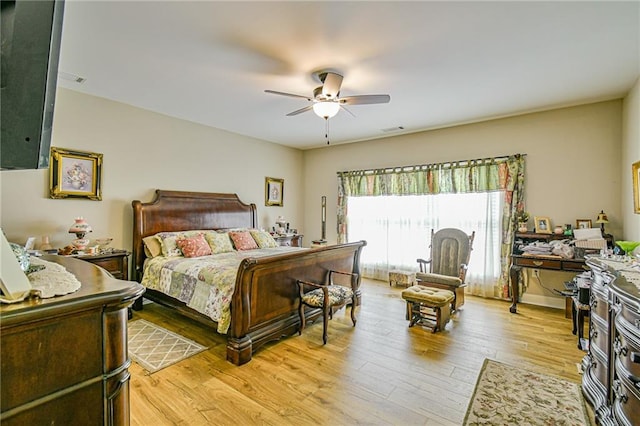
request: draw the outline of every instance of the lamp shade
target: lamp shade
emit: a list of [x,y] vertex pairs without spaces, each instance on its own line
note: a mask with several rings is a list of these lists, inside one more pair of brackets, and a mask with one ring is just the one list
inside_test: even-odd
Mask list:
[[607,215],[605,214],[603,210],[601,210],[601,211],[598,215],[596,220],[595,223],[609,223]]
[[334,117],[338,112],[340,108],[340,104],[338,102],[330,101],[320,101],[313,104],[313,109],[316,114],[321,117],[326,119]]
[[92,232],[92,227],[88,224],[84,218],[78,216],[67,232],[76,234],[79,238],[83,238],[86,233]]

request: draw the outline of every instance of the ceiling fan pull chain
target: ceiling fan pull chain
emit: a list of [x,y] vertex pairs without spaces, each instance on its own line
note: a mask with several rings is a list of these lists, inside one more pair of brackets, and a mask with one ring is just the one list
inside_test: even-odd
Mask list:
[[325,132],[325,138],[327,142],[327,146],[328,145],[330,144],[329,135],[329,121],[328,117],[325,117],[325,123],[326,127]]

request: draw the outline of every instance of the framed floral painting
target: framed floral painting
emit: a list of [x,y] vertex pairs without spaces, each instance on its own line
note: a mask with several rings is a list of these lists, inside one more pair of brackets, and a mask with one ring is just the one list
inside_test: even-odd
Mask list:
[[101,188],[102,154],[52,147],[51,152],[49,173],[50,177],[50,198],[86,198],[92,200],[102,200]]

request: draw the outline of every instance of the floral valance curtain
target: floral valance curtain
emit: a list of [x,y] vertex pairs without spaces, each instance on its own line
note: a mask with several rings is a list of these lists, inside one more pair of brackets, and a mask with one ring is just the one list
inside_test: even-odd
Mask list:
[[505,196],[502,224],[501,263],[502,268],[500,281],[503,297],[509,297],[509,266],[508,257],[510,253],[516,224],[514,220],[515,212],[523,207],[525,160],[525,154],[516,154],[511,156],[393,168],[338,172],[338,242],[342,243],[348,240],[346,197],[396,195],[432,195],[436,194],[502,191]]

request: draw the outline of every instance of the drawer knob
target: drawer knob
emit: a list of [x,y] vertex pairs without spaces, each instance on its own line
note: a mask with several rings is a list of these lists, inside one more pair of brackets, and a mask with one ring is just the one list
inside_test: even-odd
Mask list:
[[534,265],[539,267],[543,265],[545,263],[542,261],[534,261],[536,260],[532,261],[532,262]]

